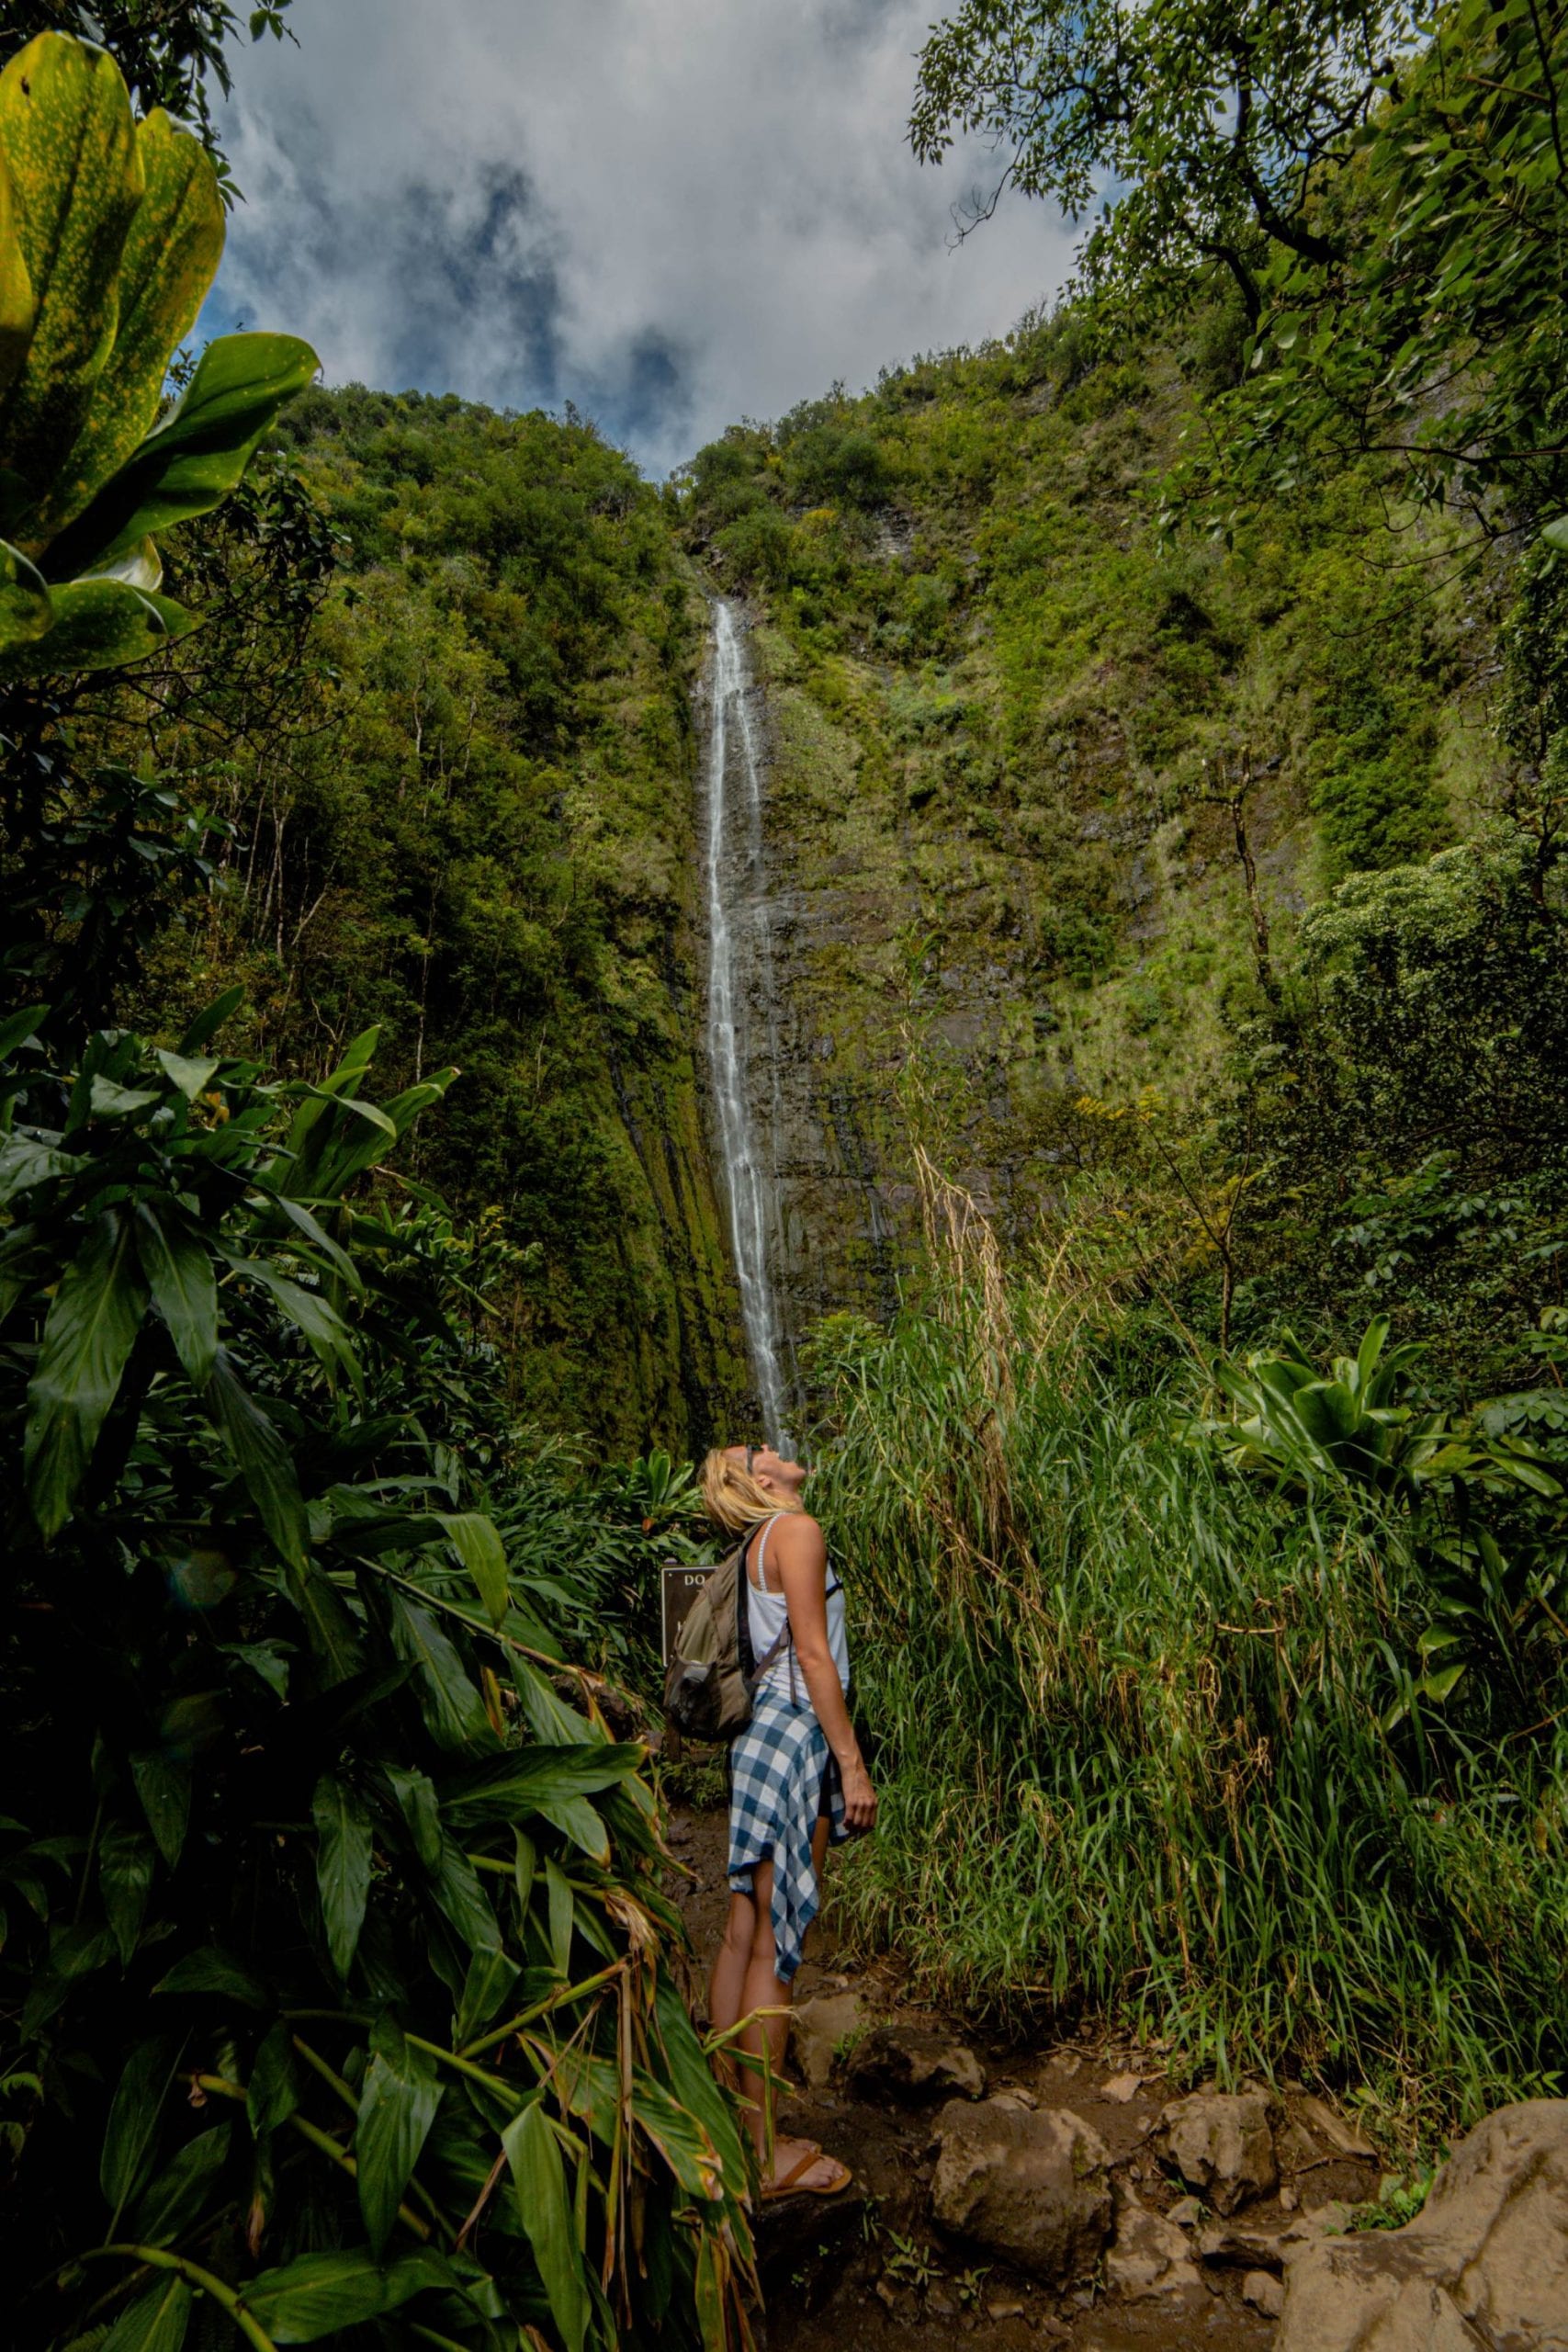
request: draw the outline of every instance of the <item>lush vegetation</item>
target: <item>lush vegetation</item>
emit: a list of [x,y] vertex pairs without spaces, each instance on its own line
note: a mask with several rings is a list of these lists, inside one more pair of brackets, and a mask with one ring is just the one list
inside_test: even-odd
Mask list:
[[1566,2069],[1568,1036],[1561,847],[1568,720],[1561,412],[1559,18],[1524,0],[1458,0],[1425,35],[1399,15],[1150,6],[1114,41],[1104,11],[976,0],[927,50],[915,134],[929,154],[966,120],[1019,139],[1011,178],[1071,201],[1109,168],[1120,191],[1058,314],[723,436],[662,496],[586,424],[378,392],[303,390],[312,355],[279,335],[178,355],[220,250],[227,187],[206,103],[234,13],[174,1],[93,12],[143,107],[71,6],[9,14],[2,40],[57,28],[0,77],[0,1385],[6,1408],[0,2116],[22,2344],[175,2352],[187,2341],[723,2346],[745,2340],[747,2162],[680,1997],[643,1718],[655,1561],[697,1542],[687,1451],[743,1411],[747,1385],[700,1110],[691,812],[704,584],[746,593],[769,700],[772,808],[798,901],[775,958],[804,1051],[780,1078],[795,1219],[839,1315],[814,1343],[826,1518],[849,1570],[886,1826],[842,1875],[841,1932],[901,1946],[927,1984],[1015,2018],[1117,2011],[1199,2067],[1299,2064],[1415,2137]]
[[1325,1367],[1291,1343],[1252,1359],[1156,1366],[1137,1319],[1107,1286],[1092,1234],[1069,1230],[1039,1272],[1010,1281],[967,1198],[931,1179],[938,1272],[923,1303],[884,1329],[847,1317],[820,1335],[818,1363],[838,1435],[820,1498],[854,1574],[861,1702],[876,1736],[887,1807],[875,1841],[840,1877],[833,1925],[849,1943],[895,1940],[931,1991],[1037,2026],[1098,2010],[1119,2013],[1198,2073],[1292,2065],[1370,2101],[1369,2120],[1408,2143],[1504,2098],[1553,2091],[1568,2053],[1563,1863],[1568,1829],[1568,1633],[1562,1620],[1565,1418],[1554,1384],[1455,1416],[1415,1348],[1393,1348],[1375,1321],[1357,1355]]
[[[519,1439],[490,1320],[516,1250],[454,1227],[436,1196],[384,1165],[457,1076],[443,1067],[373,1101],[374,1024],[315,1075],[278,1079],[232,1043],[241,984],[149,1038],[126,1023],[183,906],[220,879],[231,827],[121,755],[127,712],[83,687],[194,631],[228,543],[211,538],[184,569],[188,603],[163,599],[153,532],[222,505],[274,413],[315,363],[285,337],[212,345],[160,414],[166,369],[222,244],[215,175],[198,142],[156,113],[138,125],[111,58],[50,31],[0,74],[9,378],[0,449],[11,529],[0,633],[12,987],[51,989],[0,1025],[0,1285],[8,1809],[0,1828],[0,2112],[14,2342],[169,2352],[195,2340],[317,2343],[374,2324],[390,2343],[730,2344],[747,2335],[749,2159],[678,1985],[656,1798],[634,1713],[585,1663],[617,1662],[608,1623],[680,1530],[690,1490],[661,1458],[607,1480]],[[328,553],[308,509],[285,480],[241,504],[217,638],[310,642]],[[148,732],[211,725],[217,690],[176,669]]]
[[1407,2129],[1563,2080],[1564,1541],[1562,1262],[1568,1229],[1562,801],[1561,317],[1560,11],[1453,6],[1424,33],[1399,13],[1151,7],[1139,15],[976,0],[928,44],[911,131],[929,157],[964,127],[996,133],[1008,186],[1081,207],[1088,225],[1075,300],[982,351],[919,360],[700,451],[682,492],[693,544],[757,600],[796,887],[856,894],[856,955],[825,920],[790,978],[839,1046],[831,1077],[891,1194],[913,1148],[959,1172],[993,1212],[995,1236],[944,1267],[942,1235],[988,1230],[971,1202],[929,1177],[923,1222],[905,1195],[902,1308],[825,1327],[816,1353],[831,1520],[863,1581],[863,1679],[889,1788],[886,1835],[852,1866],[838,1917],[852,1937],[896,1939],[943,1991],[1023,2013],[1120,2007],[1203,2065],[1295,2062],[1376,2095]]

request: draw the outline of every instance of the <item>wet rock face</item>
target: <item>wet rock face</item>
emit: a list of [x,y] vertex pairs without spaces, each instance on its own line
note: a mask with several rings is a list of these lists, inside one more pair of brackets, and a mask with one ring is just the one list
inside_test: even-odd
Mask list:
[[1093,2129],[1068,2110],[1035,2110],[987,2099],[974,2105],[954,2101],[943,2108],[936,2128],[941,2149],[931,2189],[933,2217],[943,2228],[1054,2286],[1066,2287],[1093,2275],[1110,2233],[1112,2209],[1107,2148]]
[[912,2025],[891,2025],[876,2029],[852,2051],[847,2069],[848,2085],[857,2096],[867,2099],[890,2098],[904,2105],[958,2097],[977,2100],[985,2095],[986,2076],[978,2059],[967,2046],[951,2035]]
[[1278,2102],[1261,2091],[1236,2094],[1196,2093],[1170,2104],[1163,2110],[1157,2144],[1178,2167],[1187,2186],[1200,2193],[1218,2214],[1228,2217],[1247,2200],[1271,2193],[1280,2178],[1272,2128],[1279,2112]]
[[1557,2352],[1568,2343],[1568,2100],[1535,2100],[1497,2110],[1463,2141],[1439,2174],[1422,2214],[1400,2230],[1318,2241],[1291,2258],[1286,2270],[1284,2312],[1275,2352]]

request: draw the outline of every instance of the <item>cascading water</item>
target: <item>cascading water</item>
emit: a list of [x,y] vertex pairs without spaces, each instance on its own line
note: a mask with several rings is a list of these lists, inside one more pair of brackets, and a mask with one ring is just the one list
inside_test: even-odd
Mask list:
[[[731,605],[716,599],[712,695],[707,771],[705,872],[709,948],[706,1038],[744,1327],[766,1439],[784,1447],[788,1392],[783,1336],[768,1261],[778,1221],[775,1179],[761,1157],[748,1067],[755,1053],[746,999],[747,978],[772,1013],[771,936],[762,853],[761,773],[750,707],[750,670]],[[773,1045],[771,1018],[763,1046]]]

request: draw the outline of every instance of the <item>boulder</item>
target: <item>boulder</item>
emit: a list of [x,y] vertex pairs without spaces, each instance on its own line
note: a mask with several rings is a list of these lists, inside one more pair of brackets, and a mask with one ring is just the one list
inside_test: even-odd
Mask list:
[[1178,2167],[1185,2183],[1201,2195],[1218,2214],[1228,2216],[1251,2199],[1270,2193],[1279,2178],[1271,2126],[1280,2110],[1276,2100],[1262,2091],[1235,2094],[1197,2092],[1167,2106],[1161,2114],[1158,2143]]
[[933,2215],[942,2227],[1012,2265],[1060,2288],[1093,2276],[1112,2222],[1108,2149],[1092,2128],[1069,2110],[1023,2109],[994,2099],[976,2104],[950,2101],[937,2120],[939,2155],[931,2189]]
[[1531,2100],[1497,2110],[1467,2136],[1438,2175],[1424,2211],[1401,2230],[1317,2239],[1290,2256],[1278,2352],[1556,2352],[1568,2343],[1568,2100]]
[[846,2070],[849,2086],[863,2098],[889,2098],[907,2104],[955,2096],[977,2100],[985,2095],[986,2076],[979,2061],[968,2047],[953,2037],[926,2028],[895,2024],[877,2028],[855,2046]]
[[830,2079],[839,2046],[864,2025],[864,2009],[860,1996],[852,1990],[838,1994],[819,1996],[796,2007],[793,2012],[791,2025],[794,2064],[807,2085],[815,2089],[823,2089]]
[[1105,2277],[1108,2289],[1132,2301],[1201,2287],[1201,2275],[1190,2258],[1190,2245],[1181,2229],[1170,2220],[1144,2207],[1130,2188],[1122,2188],[1116,2198],[1116,2233],[1105,2258]]
[[1247,2272],[1241,2282],[1241,2299],[1269,2319],[1279,2319],[1283,2307],[1283,2290],[1280,2281],[1265,2269]]

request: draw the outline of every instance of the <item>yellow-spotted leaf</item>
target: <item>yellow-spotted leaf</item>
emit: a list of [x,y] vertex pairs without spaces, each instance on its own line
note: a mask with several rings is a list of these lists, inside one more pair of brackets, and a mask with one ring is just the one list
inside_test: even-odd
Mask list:
[[236,488],[256,446],[284,403],[309,385],[320,363],[311,346],[296,337],[271,334],[240,334],[219,338],[208,346],[177,405],[145,439],[75,521],[49,548],[45,570],[54,579],[102,569],[145,536],[211,510]]
[[17,548],[0,540],[0,650],[39,639],[51,627],[54,615],[48,586],[35,566]]
[[0,392],[12,381],[23,365],[37,313],[31,278],[18,232],[16,199],[8,170],[0,151]]
[[149,594],[126,581],[105,577],[75,581],[52,591],[53,623],[46,634],[28,642],[14,643],[0,655],[0,681],[37,673],[82,672],[120,666],[145,658],[196,626],[195,616],[169,599]]
[[213,163],[196,138],[176,129],[160,108],[138,125],[137,141],[146,187],[125,240],[118,278],[117,335],[83,426],[32,526],[39,537],[51,538],[87,506],[100,487],[125,465],[155,424],[169,358],[189,332],[215,275],[224,244],[224,212]]
[[[118,67],[107,52],[58,33],[45,31],[12,58],[0,75],[0,142],[14,197],[17,232],[38,310],[23,365],[0,401],[0,466],[21,478],[37,500],[46,493],[81,430],[97,383],[115,345],[118,318],[117,285],[125,240],[143,192],[143,172],[128,92]],[[23,514],[12,526],[25,550],[37,554],[41,544]]]

